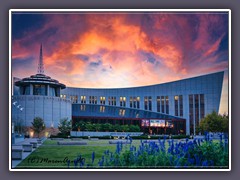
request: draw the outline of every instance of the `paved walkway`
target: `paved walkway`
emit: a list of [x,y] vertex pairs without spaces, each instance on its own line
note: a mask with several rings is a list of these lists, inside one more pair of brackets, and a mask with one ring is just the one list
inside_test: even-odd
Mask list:
[[[15,144],[12,144],[12,149],[22,149],[22,144],[30,144],[30,142],[37,142],[37,138],[25,138],[27,139],[22,139],[18,141],[17,140]],[[12,160],[11,163],[12,168],[14,168],[19,164],[34,151],[40,146],[41,146],[41,144],[37,144],[37,148],[33,148],[32,152],[23,152],[22,157],[22,159],[20,160]]]

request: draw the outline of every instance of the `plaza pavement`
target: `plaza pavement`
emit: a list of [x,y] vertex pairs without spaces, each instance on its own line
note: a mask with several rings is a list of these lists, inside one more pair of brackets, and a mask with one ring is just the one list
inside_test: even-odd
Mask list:
[[[23,139],[18,139],[17,141],[17,138],[15,144],[12,144],[12,149],[22,149],[22,144],[30,144],[30,142],[37,142],[37,138],[27,138]],[[23,152],[22,157],[22,159],[20,160],[11,160],[11,164],[12,168],[14,168],[19,164],[34,151],[40,146],[43,144],[37,144],[37,148],[32,148],[34,149],[30,152]]]

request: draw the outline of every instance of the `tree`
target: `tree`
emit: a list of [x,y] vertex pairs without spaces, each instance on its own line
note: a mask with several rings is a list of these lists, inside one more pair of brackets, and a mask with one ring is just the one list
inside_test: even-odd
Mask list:
[[75,123],[74,128],[79,131],[82,131],[86,130],[86,122],[82,121],[79,121]]
[[39,134],[45,129],[45,125],[43,119],[39,117],[35,117],[32,123],[32,125],[31,129],[33,129],[34,133],[36,133],[38,136],[39,139]]
[[130,125],[129,127],[129,131],[132,132],[140,132],[140,127],[137,125]]
[[207,115],[206,117],[202,119],[199,126],[199,130],[202,132],[206,131],[211,132],[228,132],[228,116],[226,115],[221,115],[216,113],[218,112],[213,111],[212,113]]
[[72,124],[71,120],[68,120],[68,118],[65,118],[61,119],[59,123],[58,128],[61,134],[65,135],[69,135],[72,128]]
[[89,131],[94,131],[94,127],[95,125],[90,123],[89,121],[86,125],[86,130]]
[[122,131],[124,132],[128,132],[129,130],[129,126],[127,125],[122,125]]

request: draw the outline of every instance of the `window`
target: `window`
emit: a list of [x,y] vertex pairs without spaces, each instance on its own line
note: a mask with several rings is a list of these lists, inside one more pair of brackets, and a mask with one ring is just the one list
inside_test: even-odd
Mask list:
[[181,95],[179,95],[179,104],[180,116],[183,117],[183,96]]
[[160,112],[160,96],[157,96],[157,112]]
[[149,110],[152,111],[152,97],[150,96],[149,95],[148,100]]
[[165,113],[165,100],[164,96],[161,96],[161,112],[164,113]]
[[205,109],[204,111],[205,105],[204,98],[204,94],[192,94],[194,95],[189,95],[189,111],[190,129],[190,133],[192,134],[196,134],[196,129],[199,125],[201,119],[204,118],[205,114]]
[[140,97],[130,97],[130,108],[138,108],[139,110],[140,106]]
[[199,124],[199,95],[197,94],[194,95],[195,101],[195,129]]
[[60,96],[61,98],[66,99],[66,95],[65,94],[61,94]]
[[45,85],[33,85],[33,95],[47,95],[47,89]]
[[81,96],[81,102],[82,104],[86,104],[86,96]]
[[124,116],[125,114],[125,109],[119,109],[119,116]]
[[137,109],[141,108],[140,107],[140,97],[138,97],[136,98],[137,104]]
[[134,98],[130,97],[130,108],[134,107],[133,106],[133,99]]
[[100,112],[104,113],[105,111],[105,106],[100,106]]
[[204,118],[205,114],[205,109],[204,111],[205,106],[204,101],[204,94],[200,94],[200,119]]
[[116,106],[116,97],[108,97],[108,105]]
[[189,95],[189,113],[190,127],[190,134],[193,134],[194,133],[194,129],[193,114],[193,95]]
[[152,97],[150,96],[147,97],[146,95],[144,98],[144,109],[146,110],[150,110],[151,112],[152,108]]
[[147,106],[148,100],[148,99],[145,95],[144,100],[144,109],[147,110],[148,108],[148,104]]
[[169,114],[169,100],[168,96],[165,96],[166,102],[166,114]]
[[80,105],[80,111],[86,111],[86,105]]
[[89,104],[97,104],[97,96],[89,96]]
[[105,105],[106,98],[102,96],[100,98],[100,104]]
[[122,97],[121,95],[120,100],[120,106],[125,107],[126,107],[126,97]]
[[72,96],[70,96],[70,99],[72,103],[78,103],[78,96],[76,95]]
[[174,96],[174,100],[175,112],[175,116],[178,116],[178,106],[179,96]]
[[22,94],[25,95],[30,95],[30,86],[25,86],[24,85]]

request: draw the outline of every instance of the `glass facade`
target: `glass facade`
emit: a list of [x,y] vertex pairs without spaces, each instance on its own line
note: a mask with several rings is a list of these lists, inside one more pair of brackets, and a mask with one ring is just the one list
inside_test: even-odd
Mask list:
[[38,84],[39,85],[33,85],[33,95],[41,95],[46,96],[47,94],[47,86],[46,85],[42,85]]
[[30,86],[28,85],[29,86],[24,86],[20,89],[22,90],[21,94],[24,95],[30,95]]
[[56,96],[57,92],[56,93],[56,88],[50,86],[49,89],[49,94],[47,95],[52,96]]

